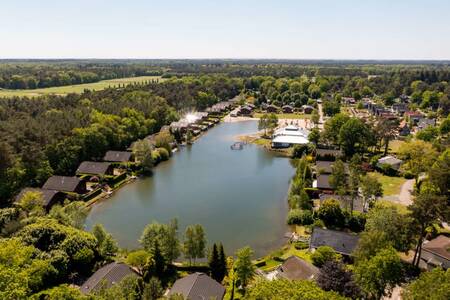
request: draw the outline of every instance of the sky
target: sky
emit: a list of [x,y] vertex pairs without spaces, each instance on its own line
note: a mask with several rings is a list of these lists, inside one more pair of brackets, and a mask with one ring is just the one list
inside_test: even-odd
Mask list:
[[296,0],[225,0],[221,1],[211,0],[130,0],[126,1],[110,0],[0,0],[0,58],[268,58],[291,59],[450,59],[450,0]]

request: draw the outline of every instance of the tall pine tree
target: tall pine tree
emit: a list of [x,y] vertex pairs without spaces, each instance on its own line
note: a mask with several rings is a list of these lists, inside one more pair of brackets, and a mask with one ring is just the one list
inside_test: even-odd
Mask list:
[[209,264],[210,269],[212,278],[219,282],[221,281],[220,274],[220,268],[219,253],[217,249],[217,246],[214,242],[210,255],[208,264]]
[[226,275],[227,273],[227,264],[226,257],[222,243],[220,243],[219,246],[219,280],[217,281],[221,282]]

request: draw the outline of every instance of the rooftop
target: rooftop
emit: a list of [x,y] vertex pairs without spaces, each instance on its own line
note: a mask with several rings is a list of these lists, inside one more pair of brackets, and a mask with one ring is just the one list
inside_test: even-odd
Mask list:
[[280,277],[286,278],[292,280],[305,280],[312,279],[318,275],[319,269],[313,265],[300,258],[296,256],[291,256],[285,260],[283,264],[278,268],[279,273],[278,273]]
[[86,280],[80,288],[82,293],[87,294],[92,291],[96,291],[100,289],[105,284],[108,288],[121,281],[125,277],[129,275],[133,275],[138,276],[136,272],[132,268],[125,264],[121,263],[114,262],[104,266],[98,270],[90,277]]
[[194,300],[200,300],[215,299],[219,300],[223,299],[225,292],[225,288],[206,274],[197,272],[177,280],[173,286],[170,290],[169,295],[181,294],[185,299]]
[[439,236],[432,240],[423,244],[422,249],[444,258],[448,260],[450,260],[450,238],[446,236],[442,235],[439,235]]
[[103,159],[104,161],[115,162],[126,162],[130,161],[132,154],[131,152],[125,151],[107,151]]
[[83,180],[77,177],[57,176],[51,176],[46,182],[43,186],[42,188],[48,190],[53,190],[69,192],[74,192],[78,186]]
[[108,170],[110,169],[111,165],[109,162],[99,162],[85,161],[80,164],[80,165],[76,171],[77,174],[88,174],[103,175],[107,174]]
[[351,255],[357,245],[359,239],[358,235],[347,233],[345,232],[332,230],[315,227],[311,236],[310,245],[311,248],[317,248],[321,246],[329,246],[333,248],[337,252],[344,255]]

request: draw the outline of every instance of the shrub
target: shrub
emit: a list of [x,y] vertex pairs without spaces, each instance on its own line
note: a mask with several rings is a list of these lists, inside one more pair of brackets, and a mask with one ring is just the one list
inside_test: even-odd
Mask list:
[[406,179],[414,179],[414,174],[410,173],[412,172],[406,171],[403,173],[403,177]]
[[346,211],[345,213],[346,227],[350,229],[351,231],[356,232],[360,232],[364,230],[365,225],[366,221],[366,215],[356,211],[354,211],[352,215],[350,213]]
[[309,248],[309,244],[306,242],[300,241],[296,241],[294,245],[295,249],[300,250]]
[[161,157],[159,151],[155,151],[157,150],[153,151],[152,151],[151,155],[152,161],[153,161],[155,165],[159,163],[161,161]]
[[163,148],[157,148],[156,150],[159,154],[161,161],[167,161],[169,159],[170,155],[170,154],[167,149]]
[[340,259],[341,256],[334,251],[334,249],[328,246],[320,246],[311,254],[311,258],[314,265],[318,267],[320,267],[324,265],[326,261],[336,260]]
[[312,224],[314,220],[313,219],[312,212],[308,210],[294,209],[288,213],[287,222],[290,225],[308,225]]

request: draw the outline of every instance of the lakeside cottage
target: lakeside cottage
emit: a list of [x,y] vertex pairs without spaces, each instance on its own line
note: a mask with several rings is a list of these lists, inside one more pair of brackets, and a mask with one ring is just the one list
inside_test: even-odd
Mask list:
[[285,260],[283,264],[277,268],[277,278],[283,278],[291,280],[312,280],[316,278],[319,273],[319,269],[310,263],[296,256],[291,256]]
[[49,190],[53,190],[72,193],[83,194],[87,193],[86,185],[86,181],[75,176],[71,177],[65,176],[51,176],[46,182],[41,189]]
[[[352,204],[352,199],[349,195],[339,196],[341,195],[321,193],[319,196],[320,205],[322,205],[326,200],[333,199],[338,201],[341,208],[342,209],[350,209]],[[353,200],[353,211],[364,212],[368,209],[364,206],[364,202],[362,197],[358,196]]]
[[284,105],[282,108],[283,113],[292,113],[294,112],[294,108],[290,105]]
[[314,109],[314,107],[309,105],[302,105],[302,109],[305,114],[311,114]]
[[119,283],[123,279],[127,276],[140,276],[131,267],[123,263],[113,262],[104,266],[98,270],[90,277],[84,282],[80,289],[83,294],[88,294],[99,290],[102,288],[109,288],[115,284]]
[[338,158],[342,157],[342,151],[338,149],[316,149],[315,152],[317,161],[318,160],[329,161],[333,161],[337,159]]
[[20,201],[25,194],[29,192],[37,192],[41,194],[43,199],[43,208],[48,212],[54,204],[62,204],[64,201],[66,197],[65,193],[61,192],[62,191],[55,190],[36,188],[25,188],[21,190],[21,192],[16,196],[15,201],[16,203]]
[[126,151],[107,151],[103,159],[104,161],[109,162],[121,162],[119,163],[131,162],[132,160],[132,152]]
[[316,188],[320,190],[328,191],[330,192],[334,190],[330,183],[330,174],[318,174],[316,178],[317,179],[313,181],[313,188]]
[[354,234],[346,233],[346,232],[324,229],[318,227],[314,227],[313,231],[311,236],[309,250],[313,251],[321,246],[328,246],[334,249],[338,253],[345,256],[351,256],[357,245],[359,240],[359,236]]
[[204,273],[196,272],[180,279],[178,279],[170,290],[168,294],[169,296],[174,295],[182,295],[184,299],[195,300],[202,300],[211,299],[222,300],[225,294],[226,289],[219,283]]
[[389,165],[392,169],[397,170],[399,170],[403,162],[402,160],[396,158],[396,157],[388,155],[377,160],[377,167],[382,168],[383,165]]
[[432,240],[424,242],[422,246],[421,253],[421,265],[425,264],[426,269],[430,270],[436,267],[441,267],[444,269],[450,268],[450,238],[444,235],[440,235]]
[[298,127],[294,125],[288,125],[287,127],[281,128],[275,131],[272,141],[272,148],[287,148],[299,144],[305,144],[309,143],[308,137],[309,135],[309,131],[305,129]]
[[277,113],[278,111],[278,107],[274,105],[270,104],[272,105],[268,105],[266,109],[267,112],[270,113]]
[[99,162],[85,161],[80,164],[80,165],[76,171],[76,175],[85,174],[99,176],[113,175],[114,169],[110,162]]

